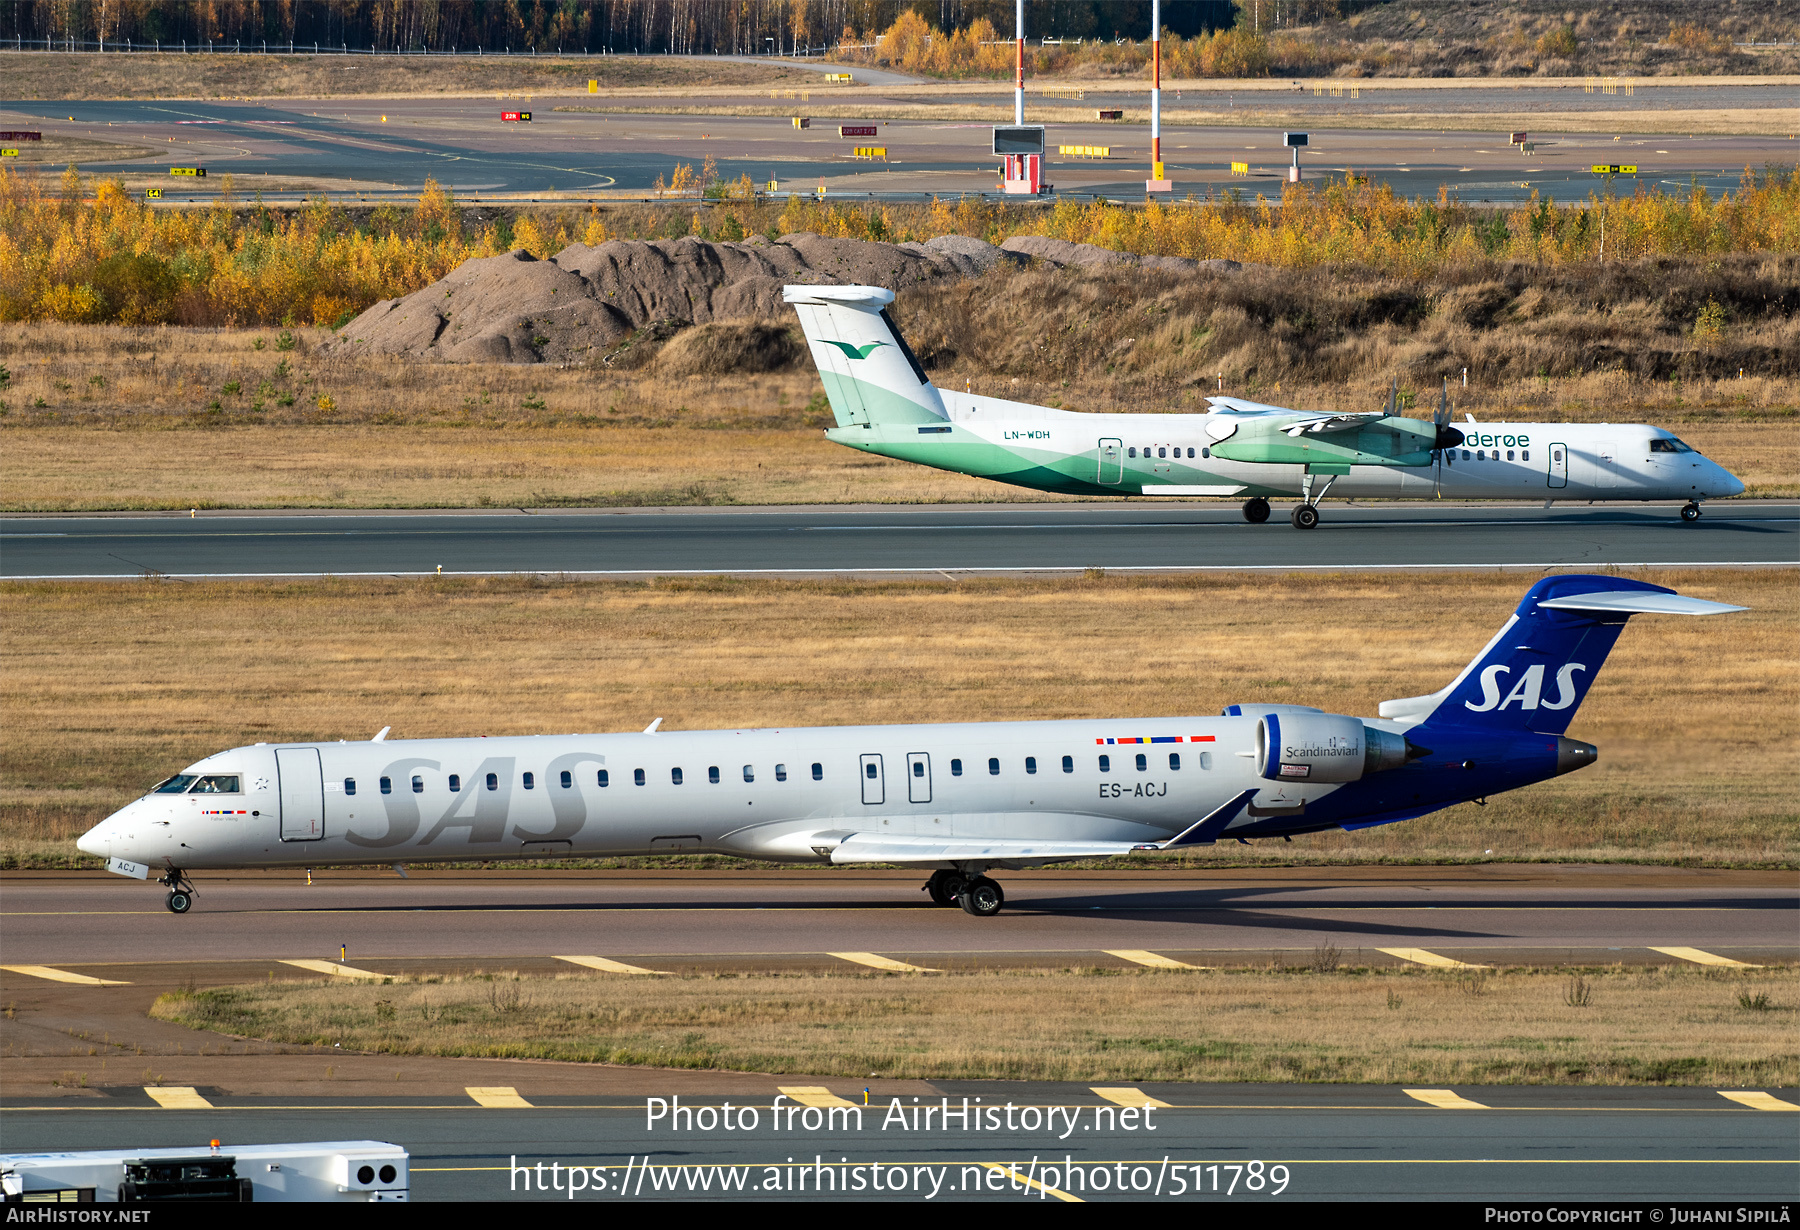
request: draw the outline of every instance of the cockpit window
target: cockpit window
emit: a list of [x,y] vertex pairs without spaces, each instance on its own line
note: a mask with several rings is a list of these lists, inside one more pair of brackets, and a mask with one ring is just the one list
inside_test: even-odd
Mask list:
[[196,775],[184,774],[178,774],[160,783],[151,789],[153,793],[168,793],[175,794],[184,793],[195,780]]
[[192,792],[198,794],[231,794],[240,793],[239,777],[235,775],[207,775],[200,778],[192,788]]
[[1677,438],[1667,437],[1665,438],[1653,438],[1650,442],[1650,453],[1689,453],[1695,451]]

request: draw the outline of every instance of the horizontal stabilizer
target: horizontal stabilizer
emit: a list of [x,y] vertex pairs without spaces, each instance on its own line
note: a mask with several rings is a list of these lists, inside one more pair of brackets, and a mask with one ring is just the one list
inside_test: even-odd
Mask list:
[[1749,608],[1704,600],[1673,593],[1646,591],[1615,591],[1583,594],[1546,600],[1538,603],[1538,607],[1562,610],[1608,612],[1631,614],[1662,614],[1707,615],[1741,611]]
[[783,287],[783,301],[787,304],[851,304],[883,307],[894,302],[895,292],[880,287],[856,285],[828,285],[824,286],[788,285]]

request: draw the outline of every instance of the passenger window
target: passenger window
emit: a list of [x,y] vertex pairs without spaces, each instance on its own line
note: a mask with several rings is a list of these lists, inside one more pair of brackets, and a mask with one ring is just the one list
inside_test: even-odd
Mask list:
[[721,773],[719,767],[715,765],[708,768],[708,779],[710,784],[719,784],[721,780]]
[[1140,753],[1135,756],[1135,762],[1137,770],[1141,772],[1147,771],[1147,755]]
[[535,782],[535,778],[533,772],[525,772],[522,776],[522,780],[523,788],[527,790],[534,790]]
[[1507,452],[1507,460],[1514,460],[1514,450],[1509,449]]
[[392,793],[392,783],[389,777],[384,776],[379,779],[380,794],[387,795]]
[[418,775],[414,775],[411,780],[411,786],[413,794],[422,793],[424,789],[422,777]]
[[1181,768],[1181,756],[1177,753],[1171,753],[1169,757],[1169,767],[1171,771],[1179,771]]
[[1201,452],[1201,457],[1204,459],[1209,459],[1211,455],[1209,447],[1202,447]]
[[1157,450],[1157,456],[1160,458],[1167,458],[1167,447],[1159,447]]
[[923,762],[915,761],[912,765],[912,773],[915,778],[923,778],[924,774],[924,766]]
[[497,791],[498,787],[498,779],[496,773],[487,773],[485,784],[488,791]]
[[952,759],[950,763],[951,765],[951,773],[953,777],[960,777],[963,773],[963,765],[961,759]]
[[1069,755],[1062,756],[1062,771],[1066,773],[1073,773],[1074,770],[1073,757]]
[[990,758],[988,762],[988,770],[991,775],[999,775],[1000,771],[1000,763],[998,758]]
[[1195,450],[1191,447],[1187,449],[1187,457],[1190,459],[1194,458],[1195,454]]
[[784,782],[788,779],[785,764],[778,764],[774,768],[775,777],[778,782]]
[[451,774],[448,778],[448,783],[450,791],[455,793],[460,791],[460,776],[456,774]]
[[822,764],[818,762],[814,762],[811,766],[811,771],[812,779],[816,781],[821,781],[823,776],[822,769]]
[[1471,453],[1467,450],[1462,450],[1462,460],[1467,461],[1471,460]]
[[597,773],[597,785],[602,788],[608,787],[610,782],[609,770],[601,769]]
[[346,795],[354,796],[356,792],[356,782],[354,778],[345,778],[343,783],[344,787],[344,791]]
[[1210,752],[1201,752],[1198,758],[1199,768],[1204,771],[1209,771],[1212,766],[1212,760]]
[[1105,773],[1110,772],[1110,756],[1102,754],[1098,758],[1098,767],[1100,772]]
[[1530,458],[1529,450],[1521,450],[1521,460],[1529,462]]
[[1128,456],[1134,459],[1137,455],[1137,448],[1134,446],[1128,448]]
[[[742,768],[743,780],[748,783],[754,781],[754,775],[753,766],[746,764]],[[873,771],[870,775],[873,776]]]
[[672,784],[678,786],[682,784],[683,780],[683,775],[682,771],[679,767],[671,768],[671,780]]
[[1025,768],[1028,775],[1034,775],[1037,771],[1037,763],[1035,757],[1026,757],[1025,762]]
[[877,777],[878,773],[877,766],[873,763],[865,765],[865,777],[872,780]]
[[645,769],[638,768],[634,770],[634,784],[641,787],[646,784]]
[[560,772],[560,784],[563,789],[569,789],[573,787],[573,779],[571,771],[565,770]]

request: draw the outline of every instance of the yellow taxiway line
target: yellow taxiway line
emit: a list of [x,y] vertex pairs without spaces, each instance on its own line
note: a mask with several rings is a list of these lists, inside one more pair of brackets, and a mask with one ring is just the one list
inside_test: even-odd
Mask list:
[[605,972],[635,975],[658,975],[666,972],[640,967],[597,956],[567,955],[557,955],[554,959]]
[[314,959],[280,959],[279,963],[319,973],[356,979],[380,979],[391,976],[329,961]]
[[1425,1089],[1402,1089],[1403,1093],[1433,1107],[1444,1109],[1476,1109],[1480,1110],[1493,1109],[1484,1104],[1467,1099],[1451,1090]]
[[16,973],[58,982],[81,985],[104,986],[119,986],[132,985],[127,982],[107,980],[70,972],[43,965],[10,965],[0,965],[0,970]]
[[1703,965],[1737,968],[1763,968],[1762,966],[1746,963],[1723,957],[1696,948],[1675,946],[1661,947],[1652,945],[1650,950],[1669,956]]
[[1149,1096],[1135,1087],[1090,1087],[1091,1092],[1122,1107],[1149,1107],[1168,1108],[1173,1105]]
[[1189,964],[1146,950],[1128,950],[1101,950],[1109,955],[1150,968],[1191,970],[1209,968]]
[[828,1108],[837,1107],[854,1107],[856,1104],[830,1092],[827,1088],[814,1086],[779,1086],[779,1092],[795,1102],[808,1107]]
[[1379,948],[1378,951],[1405,961],[1436,968],[1455,969],[1487,969],[1491,966],[1468,963],[1449,958],[1420,948]]
[[942,972],[938,970],[910,964],[867,952],[833,952],[826,955],[877,969],[895,972]]
[[465,1092],[480,1106],[485,1108],[504,1109],[533,1108],[533,1104],[520,1096],[514,1087],[465,1087]]
[[145,1088],[145,1092],[162,1107],[168,1109],[210,1109],[214,1105],[192,1087],[165,1087],[151,1086]]
[[1800,1111],[1800,1106],[1789,1102],[1762,1091],[1719,1091],[1722,1097],[1754,1109],[1768,1111]]

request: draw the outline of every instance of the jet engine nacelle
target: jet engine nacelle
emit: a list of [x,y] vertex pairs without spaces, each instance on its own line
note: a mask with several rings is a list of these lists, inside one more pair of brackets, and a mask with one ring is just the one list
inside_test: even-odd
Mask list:
[[1257,724],[1257,772],[1272,781],[1301,781],[1311,783],[1344,783],[1358,780],[1366,774],[1400,767],[1421,752],[1400,735],[1365,725],[1359,718],[1316,712],[1298,712],[1284,706],[1285,712],[1267,712]]

